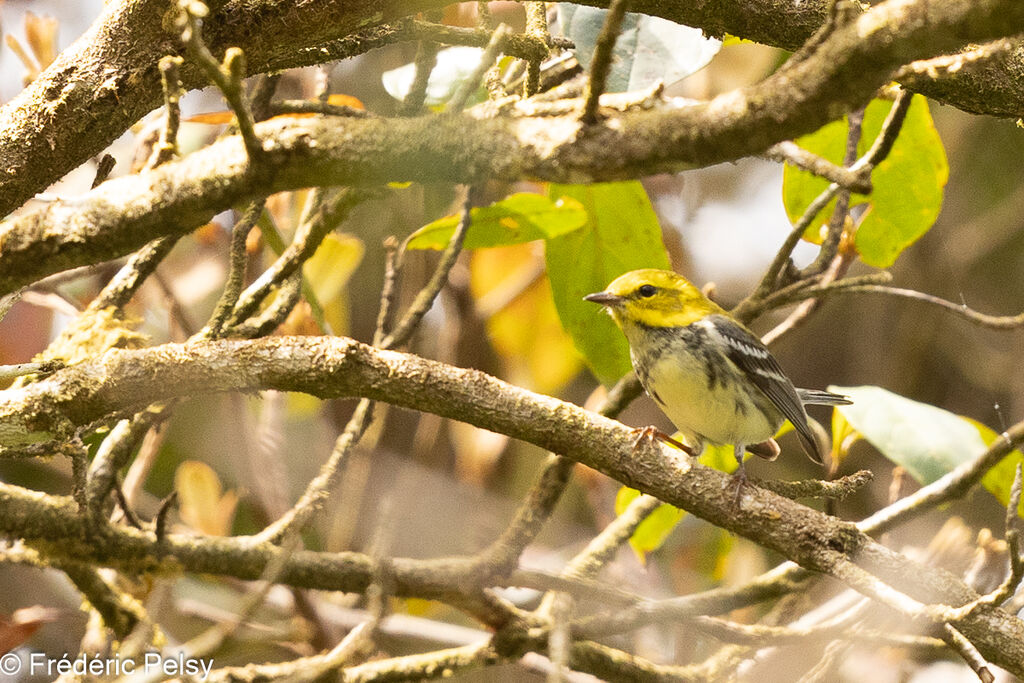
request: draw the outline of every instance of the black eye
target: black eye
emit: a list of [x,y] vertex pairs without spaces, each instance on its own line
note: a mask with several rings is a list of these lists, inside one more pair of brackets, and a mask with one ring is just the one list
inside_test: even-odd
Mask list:
[[643,297],[650,297],[654,295],[657,291],[654,286],[649,284],[645,284],[638,289],[638,293]]

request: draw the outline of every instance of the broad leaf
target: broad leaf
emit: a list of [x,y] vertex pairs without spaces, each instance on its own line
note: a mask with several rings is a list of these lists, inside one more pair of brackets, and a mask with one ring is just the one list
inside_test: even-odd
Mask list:
[[[428,79],[425,102],[425,106],[438,106],[448,101],[455,93],[462,82],[469,78],[479,64],[483,52],[483,48],[456,46],[440,50],[437,54],[437,62]],[[411,63],[382,73],[382,83],[386,91],[393,97],[399,100],[404,100],[411,88],[416,72],[415,64]]]
[[229,535],[238,500],[237,494],[233,491],[224,492],[219,478],[213,469],[204,463],[197,461],[185,461],[178,466],[175,475],[175,488],[179,497],[179,508],[181,519],[191,527],[207,535],[220,536]]
[[362,261],[365,249],[361,240],[349,234],[329,234],[320,245],[314,255],[303,265],[303,272],[313,295],[313,299],[322,309],[323,318],[336,333],[343,334],[347,332],[349,327],[349,306],[348,297],[344,296],[349,280]]
[[[674,528],[685,515],[685,511],[663,502],[639,525],[630,540],[630,545],[643,563],[647,554],[660,548]],[[698,460],[703,465],[729,473],[736,471],[738,464],[733,453],[733,447],[729,445],[718,446],[707,445]],[[616,496],[615,511],[617,515],[622,514],[631,502],[639,496],[640,492],[628,487],[621,487]],[[683,440],[681,433],[676,433],[673,438]]]
[[[1005,506],[1009,504],[1011,490],[1018,465],[1024,463],[1024,454],[1019,450],[1014,450],[989,471],[982,479],[982,486],[991,493]],[[986,447],[990,447],[1001,435],[985,425],[969,418],[963,418],[977,428]],[[1018,515],[1024,516],[1024,499],[1018,509]]]
[[555,394],[578,374],[583,362],[574,350],[573,343],[562,327],[552,300],[550,284],[543,274],[543,257],[539,245],[516,245],[494,249],[479,249],[473,252],[470,262],[470,290],[476,302],[478,311],[486,317],[487,332],[503,363],[505,377],[514,383],[542,393]]
[[829,387],[829,390],[849,396],[854,404],[836,407],[854,429],[891,461],[903,467],[918,481],[925,484],[935,481],[962,463],[975,459],[986,450],[986,444],[978,430],[972,423],[961,417],[937,407],[911,400],[875,386]]
[[[670,504],[662,503],[640,523],[628,541],[641,562],[645,562],[646,554],[658,549],[664,542],[680,520],[686,513]],[[621,515],[635,499],[641,495],[639,491],[626,487],[621,487],[616,495],[615,506],[616,515]]]
[[549,185],[549,196],[555,198],[569,197],[577,201],[585,208],[588,219],[584,227],[546,242],[546,263],[554,300],[561,321],[588,365],[602,383],[611,385],[630,369],[628,346],[622,333],[598,305],[582,300],[585,295],[601,290],[618,275],[639,268],[669,268],[669,259],[662,240],[660,225],[643,186],[637,181],[583,185]]
[[[536,240],[557,237],[581,228],[587,222],[587,213],[580,203],[570,198],[549,198],[542,195],[530,193],[517,193],[486,207],[479,207],[471,209],[471,223],[463,246],[468,249],[514,245]],[[408,242],[408,249],[429,249],[442,250],[447,246],[459,223],[460,215],[450,215],[432,222],[416,231]]]
[[[685,26],[658,17],[628,12],[623,19],[622,29],[615,44],[613,62],[606,86],[607,92],[624,92],[644,89],[659,81],[671,84],[702,69],[721,48],[721,40],[705,37],[702,30]],[[558,3],[559,23],[564,34],[575,42],[574,54],[583,67],[589,69],[596,42],[608,11],[569,3]]]
[[[934,126],[925,97],[915,94],[899,135],[889,155],[872,173],[874,192],[870,195],[852,194],[850,206],[867,205],[854,239],[854,245],[862,260],[870,266],[890,267],[902,251],[922,236],[934,223],[941,208],[944,187],[948,179],[948,166],[943,145]],[[787,164],[784,172],[783,201],[790,219],[795,222],[814,199],[827,188],[829,181]],[[797,140],[800,146],[837,164],[842,164],[848,131],[847,121],[843,118]],[[866,108],[857,156],[865,154],[878,135],[893,103],[883,100],[873,100]],[[835,205],[834,200],[805,231],[805,239],[820,244],[823,227]]]

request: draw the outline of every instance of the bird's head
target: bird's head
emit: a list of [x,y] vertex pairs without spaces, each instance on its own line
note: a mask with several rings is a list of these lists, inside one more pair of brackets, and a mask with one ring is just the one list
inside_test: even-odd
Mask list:
[[722,312],[721,308],[709,300],[697,287],[681,276],[671,271],[655,269],[642,269],[625,273],[614,280],[602,291],[587,295],[584,299],[604,306],[619,326],[625,328],[632,323],[648,327],[680,327],[688,325],[708,315]]

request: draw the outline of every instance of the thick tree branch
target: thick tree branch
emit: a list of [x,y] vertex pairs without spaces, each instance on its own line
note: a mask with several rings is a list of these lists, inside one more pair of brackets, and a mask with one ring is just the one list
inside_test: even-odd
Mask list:
[[[883,594],[905,596],[894,604],[908,608],[939,603],[957,607],[979,597],[956,577],[936,568],[921,566],[870,539],[851,525],[756,487],[747,487],[737,505],[728,475],[678,456],[670,457],[659,447],[635,450],[632,430],[617,422],[564,402],[515,387],[478,371],[456,368],[408,354],[378,350],[346,338],[278,338],[249,342],[227,341],[164,346],[134,351],[111,350],[98,359],[67,368],[38,383],[0,394],[0,435],[43,433],[89,423],[112,413],[121,414],[158,401],[202,393],[270,389],[305,392],[322,397],[360,396],[437,414],[521,439],[575,460],[780,553],[804,567],[853,581],[857,589],[878,591],[862,581],[869,571],[887,584]],[[78,559],[90,557],[120,566],[151,566],[161,549],[189,570],[258,578],[273,551],[234,539],[185,539],[168,536],[158,545],[154,536],[129,529],[111,529],[107,542],[72,548],[70,541],[83,538],[83,521],[70,503],[8,486],[0,492],[0,531],[56,544],[54,552],[75,552]],[[964,615],[955,625],[986,657],[1015,673],[1024,673],[1024,622],[990,605]],[[372,580],[373,570],[347,556],[343,568],[333,565],[335,556],[307,553],[301,567],[285,568],[282,583],[360,591]],[[417,578],[424,592],[451,595],[439,571],[418,567],[429,575]]]
[[475,182],[484,179],[518,180],[528,178],[567,182],[615,180],[725,161],[760,153],[772,145],[810,131],[866,101],[905,61],[957,48],[965,40],[1024,30],[1024,4],[1000,0],[940,2],[933,0],[902,0],[883,4],[838,29],[808,52],[789,62],[760,84],[724,94],[704,104],[671,106],[614,115],[580,133],[581,125],[574,115],[538,116],[530,101],[510,110],[484,105],[462,115],[405,119],[288,119],[265,122],[256,128],[264,147],[263,163],[253,168],[236,136],[142,174],[110,181],[78,199],[57,202],[11,222],[0,236],[0,294],[56,271],[121,256],[160,236],[188,230],[237,202],[278,191],[313,185],[367,185],[395,181]]
[[[5,214],[100,151],[160,102],[159,58],[183,53],[166,0],[122,0],[109,4],[91,29],[56,59],[44,73],[0,111],[0,213]],[[237,0],[218,4],[207,20],[207,39],[213,54],[222,54],[228,46],[246,46],[249,73],[307,65],[354,55],[391,42],[421,39],[421,32],[396,30],[383,26],[404,16],[446,5],[440,0],[390,2],[311,0],[303,3],[269,0],[254,3]],[[630,9],[702,28],[714,35],[727,33],[795,50],[822,24],[828,3],[824,0],[793,3],[786,0],[726,0],[714,3],[635,1]],[[1018,76],[1024,62],[1024,50],[1017,48],[967,62],[963,68],[913,76],[911,88],[971,111],[1018,116],[1024,114],[1024,89]],[[944,21],[935,22],[933,36],[945,35],[951,43],[936,51],[917,52],[919,37],[896,37],[895,45],[904,55],[899,64],[959,49],[970,41],[979,42],[1020,33],[1019,4],[1010,0],[938,2],[885,2],[886,9],[929,6],[938,14],[962,15],[954,28]],[[187,63],[182,70],[183,85],[188,89],[206,85],[198,69]],[[992,9],[1005,20],[998,30],[990,23]],[[858,63],[870,71],[877,63],[872,55]],[[596,0],[585,4],[608,5]]]

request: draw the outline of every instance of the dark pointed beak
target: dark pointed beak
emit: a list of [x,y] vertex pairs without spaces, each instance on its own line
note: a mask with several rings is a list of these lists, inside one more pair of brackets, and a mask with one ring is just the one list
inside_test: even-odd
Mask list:
[[600,304],[604,306],[616,305],[622,301],[622,297],[610,293],[606,291],[602,291],[585,295],[583,299],[587,301]]

